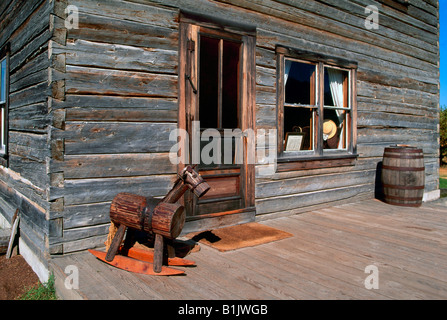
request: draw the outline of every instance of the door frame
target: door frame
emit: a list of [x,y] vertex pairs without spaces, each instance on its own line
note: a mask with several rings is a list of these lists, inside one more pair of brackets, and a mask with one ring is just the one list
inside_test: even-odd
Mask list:
[[[197,60],[198,54],[191,54],[198,51],[197,36],[202,28],[219,32],[234,33],[242,38],[242,49],[241,61],[242,65],[241,80],[241,117],[240,128],[244,133],[247,128],[255,132],[256,77],[256,28],[237,25],[231,22],[224,23],[220,20],[213,23],[212,19],[194,16],[182,13],[180,17],[179,40],[179,64],[178,83],[179,87],[178,104],[179,108],[178,121],[178,128],[185,130],[190,134],[192,129],[190,125],[194,119],[195,110],[191,110],[192,105],[194,109],[198,105],[197,96],[194,92],[190,82],[186,75],[190,76],[192,84],[197,84],[197,74],[191,71],[197,70]],[[243,197],[244,205],[242,209],[187,217],[182,234],[195,231],[207,230],[254,221],[256,213],[255,202],[255,164],[247,161],[248,156],[247,151],[254,153],[255,135],[250,133],[243,139],[244,155],[244,163],[241,167],[241,181],[244,185]],[[178,172],[182,171],[185,165],[181,162],[178,166]],[[252,146],[253,150],[248,150],[247,146]],[[188,149],[189,146],[182,146]],[[252,155],[251,159],[256,158]]]

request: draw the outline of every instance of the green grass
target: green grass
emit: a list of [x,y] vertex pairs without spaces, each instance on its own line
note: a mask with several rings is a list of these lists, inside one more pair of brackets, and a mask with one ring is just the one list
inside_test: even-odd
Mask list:
[[445,178],[440,178],[439,181],[440,189],[447,189],[447,179]]
[[51,273],[47,283],[43,284],[39,283],[39,284],[33,287],[27,289],[27,291],[16,299],[20,300],[57,300],[57,299],[54,286],[54,275],[52,274]]

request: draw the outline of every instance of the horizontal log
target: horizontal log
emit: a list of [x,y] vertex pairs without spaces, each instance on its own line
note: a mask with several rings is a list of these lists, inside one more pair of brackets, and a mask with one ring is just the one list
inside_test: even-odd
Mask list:
[[267,68],[276,68],[277,64],[276,54],[274,50],[265,49],[258,46],[256,48],[256,65],[259,66]]
[[350,186],[368,183],[369,181],[374,180],[375,170],[369,170],[348,172],[305,177],[301,177],[284,180],[266,181],[256,184],[256,199],[260,199],[272,197],[282,196],[307,192],[312,192],[325,189],[349,187]]
[[368,97],[357,97],[357,110],[360,112],[369,112],[372,110],[379,112],[386,112],[403,114],[407,115],[424,116],[428,115],[431,117],[435,117],[440,110],[436,107],[422,106],[403,102],[380,100],[374,98]]
[[72,229],[64,230],[64,239],[63,237],[64,242],[67,242],[82,239],[93,237],[100,235],[102,235],[107,234],[110,224],[102,224],[104,225],[99,225]]
[[164,73],[177,74],[178,58],[177,50],[170,50],[154,48],[145,48],[126,45],[104,43],[81,40],[77,40],[67,42],[66,46],[53,45],[53,53],[66,53],[66,64],[70,65],[103,68],[127,70],[131,70],[147,72],[159,72]]
[[67,108],[67,120],[77,121],[78,120],[85,120],[84,118],[80,119],[75,117],[71,118],[70,115],[72,114],[76,115],[77,110],[69,110],[69,108],[103,109],[101,108],[107,109],[111,108],[116,109],[120,109],[129,108],[133,110],[139,111],[139,109],[158,110],[161,112],[168,111],[178,111],[177,98],[162,98],[140,97],[115,96],[93,95],[73,95],[66,95],[66,99],[64,101],[52,100],[52,108],[56,109],[63,108]]
[[[361,158],[379,157],[383,156],[384,148],[385,148],[391,145],[395,145],[396,143],[401,144],[408,144],[412,145],[410,137],[402,137],[401,142],[391,141],[383,141],[374,143],[364,144],[360,144],[357,149],[358,153]],[[439,158],[439,147],[432,143],[418,143],[413,145],[421,148],[422,148],[424,152],[424,156],[428,159],[433,158]]]
[[155,109],[135,108],[132,109],[110,108],[103,107],[99,109],[89,108],[77,108],[67,109],[66,120],[69,121],[114,121],[137,122],[177,122],[178,112],[177,110],[165,110],[161,109],[159,110]]
[[361,81],[357,81],[357,91],[359,97],[373,98],[375,99],[393,101],[418,105],[425,107],[436,108],[439,102],[437,95],[433,94],[426,93],[416,90],[407,89],[403,88],[398,88],[386,86],[374,83],[370,83]]
[[84,13],[79,15],[79,28],[75,28],[68,30],[67,39],[79,39],[93,41],[142,47],[172,50],[176,50],[178,45],[178,31],[173,29],[139,23],[122,19],[119,19]]
[[48,136],[45,134],[41,134],[31,133],[16,131],[10,131],[9,136],[9,152],[30,160],[44,162],[46,158],[50,155],[48,148]]
[[42,52],[47,50],[48,46],[48,41],[52,38],[52,33],[49,29],[45,29],[45,31],[39,34],[35,37],[29,42],[19,51],[10,57],[10,72],[13,73],[17,69],[21,68],[27,61],[38,55]]
[[277,112],[277,108],[276,105],[262,104],[256,104],[256,110],[255,114],[256,128],[259,129],[275,129],[277,125],[276,116]]
[[373,83],[377,83],[383,85],[393,86],[394,87],[410,89],[430,93],[435,95],[438,91],[438,87],[436,84],[432,84],[417,80],[412,78],[394,74],[395,73],[381,72],[371,70],[367,70],[359,69],[357,75],[357,80]]
[[76,205],[111,201],[119,192],[126,192],[148,196],[157,197],[161,197],[165,195],[174,182],[175,176],[169,175],[157,175],[155,176],[135,177],[113,178],[83,179],[65,180],[64,187],[50,187],[50,201],[63,197],[65,205]]
[[88,68],[73,66],[66,66],[65,85],[66,94],[90,94],[111,95],[161,97],[166,97],[177,98],[177,76],[164,74],[159,74],[138,72],[122,71],[108,69]]
[[[25,193],[24,190],[25,188],[29,188],[29,186],[20,185],[16,183],[14,184],[5,182],[0,180],[0,196],[8,205],[14,209],[18,208],[21,216],[22,222],[32,226],[43,233],[47,228],[47,222],[45,216],[45,207],[38,204],[35,197],[30,196],[28,197],[24,196],[29,194],[29,191]],[[9,217],[11,222],[12,217],[13,216]]]
[[177,170],[176,166],[171,163],[168,153],[150,153],[148,154],[142,153],[140,154],[122,154],[100,155],[96,154],[92,155],[68,155],[64,157],[64,161],[52,161],[50,164],[51,171],[56,172],[63,171],[65,179],[84,178],[98,178],[136,176],[144,176],[156,174],[175,174]]
[[170,132],[176,128],[176,124],[158,123],[108,123],[110,122],[92,123],[85,122],[79,123],[75,123],[68,122],[65,127],[65,131],[55,132],[54,139],[65,139],[65,155],[88,154],[108,154],[131,153],[164,152],[169,152],[171,148],[177,141],[169,141]]
[[357,139],[359,145],[363,144],[386,141],[389,142],[401,143],[406,137],[412,139],[409,139],[409,143],[413,144],[418,143],[436,143],[438,136],[437,132],[429,129],[421,129],[409,128],[407,129],[401,128],[398,130],[395,128],[390,128],[385,126],[383,127],[366,127],[358,130],[358,134]]
[[102,202],[104,203],[82,204],[84,205],[67,206],[64,208],[63,219],[63,225],[64,229],[70,229],[78,227],[84,227],[110,223],[110,218],[109,214],[110,206],[110,202]]
[[141,3],[125,2],[114,0],[72,0],[70,4],[77,6],[80,14],[87,14],[112,17],[121,20],[128,20],[136,22],[140,24],[146,24],[175,29],[178,28],[178,9],[156,6],[151,3]]
[[381,126],[385,127],[406,128],[423,129],[427,129],[436,130],[437,127],[436,118],[428,117],[428,115],[422,116],[405,115],[397,113],[376,112],[372,111],[370,112],[362,111],[358,113],[358,117],[357,122],[359,127],[370,126]]
[[47,80],[39,83],[10,94],[10,103],[9,105],[10,109],[18,108],[19,107],[37,103],[46,102],[47,99],[50,92],[48,85]]
[[81,239],[72,241],[65,242],[61,245],[63,246],[62,252],[65,253],[70,253],[80,251],[97,247],[103,247],[105,241],[107,237],[107,233],[105,234]]
[[12,93],[38,84],[44,82],[48,80],[48,70],[43,69],[28,76],[24,77],[19,80],[15,82],[10,84],[10,92]]
[[275,88],[276,86],[276,69],[271,68],[267,68],[259,66],[257,66],[256,69],[256,84],[262,86],[272,87]]
[[301,193],[287,196],[275,197],[259,200],[256,201],[256,211],[258,215],[275,212],[280,208],[280,210],[292,210],[296,208],[310,206],[323,203],[329,203],[333,201],[338,201],[342,199],[348,199],[356,196],[356,195],[374,190],[374,181],[365,184],[349,186],[340,188],[334,188],[326,190],[322,190],[311,192]]
[[276,89],[271,87],[257,86],[256,87],[256,104],[265,105],[265,104],[270,105],[276,105]]
[[36,187],[45,190],[49,181],[47,174],[47,167],[45,162],[32,160],[29,156],[18,155],[14,154],[10,154],[9,159],[9,168],[27,179],[31,183]]
[[47,128],[51,123],[51,116],[48,112],[48,108],[46,103],[37,103],[39,104],[34,104],[9,110],[9,126],[10,130],[19,131],[26,131],[31,132],[42,133],[46,132]]
[[[48,58],[48,51],[46,50],[35,56],[31,59],[19,69],[15,70],[15,72],[10,72],[10,86],[14,85],[18,81],[31,75],[41,70],[46,70],[50,66],[50,62]],[[10,90],[12,92],[16,90]],[[47,79],[47,77],[44,78]]]

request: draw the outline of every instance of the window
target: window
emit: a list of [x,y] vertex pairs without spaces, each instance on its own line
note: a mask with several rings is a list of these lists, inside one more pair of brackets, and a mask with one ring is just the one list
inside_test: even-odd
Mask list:
[[[283,150],[286,152],[314,150],[315,146],[314,133],[315,135],[315,113],[318,109],[316,95],[316,77],[318,65],[285,58],[284,69],[284,121],[283,128],[284,146]],[[294,139],[297,143],[291,143]]]
[[201,34],[200,39],[200,83],[199,118],[201,122],[201,128],[206,128],[231,129],[238,128],[239,82],[239,60],[241,43],[237,41],[233,41]]
[[319,158],[336,158],[342,156],[348,157],[355,154],[355,116],[356,112],[355,83],[357,64],[349,61],[282,47],[277,47],[278,67],[278,102],[278,144],[279,162],[294,160],[298,161]]
[[[0,52],[0,157],[4,157],[7,153],[7,147],[8,125],[8,109],[9,81],[9,71],[8,69],[9,57],[7,53],[8,52],[7,48],[3,48]],[[5,165],[4,160],[0,164]]]
[[[212,31],[202,28],[198,35],[199,60],[198,71],[199,77],[198,79],[199,115],[201,139],[201,154],[205,146],[209,145],[215,137],[204,138],[204,132],[209,129],[216,129],[222,138],[225,129],[235,129],[240,128],[240,93],[241,63],[240,59],[242,44],[242,37],[232,34]],[[225,144],[231,144],[232,155],[227,155],[226,161],[224,152],[218,155],[213,154],[213,150],[211,150],[211,163],[203,162],[201,157],[201,167],[207,165],[224,167],[227,165],[233,166],[237,163],[235,155],[238,145],[240,146],[242,142],[235,137],[228,137],[228,139],[220,139],[220,150],[224,150]]]

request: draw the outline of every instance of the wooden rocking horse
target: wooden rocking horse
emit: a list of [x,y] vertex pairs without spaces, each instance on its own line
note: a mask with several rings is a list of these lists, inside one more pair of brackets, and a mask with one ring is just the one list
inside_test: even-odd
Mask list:
[[[161,200],[150,197],[145,197],[128,193],[120,193],[113,199],[110,209],[111,224],[106,244],[107,253],[90,249],[91,253],[101,260],[122,269],[134,272],[156,275],[172,275],[183,274],[184,271],[163,266],[165,239],[171,241],[180,235],[185,222],[185,208],[177,202],[189,188],[199,199],[211,188],[191,166],[186,166],[178,176],[173,187],[165,197]],[[141,231],[151,235],[155,235],[154,248],[153,252],[130,247],[132,246],[133,231]],[[171,258],[167,260],[168,265],[185,266],[195,265],[193,261],[179,258]],[[126,240],[123,247],[121,245],[127,229]]]

